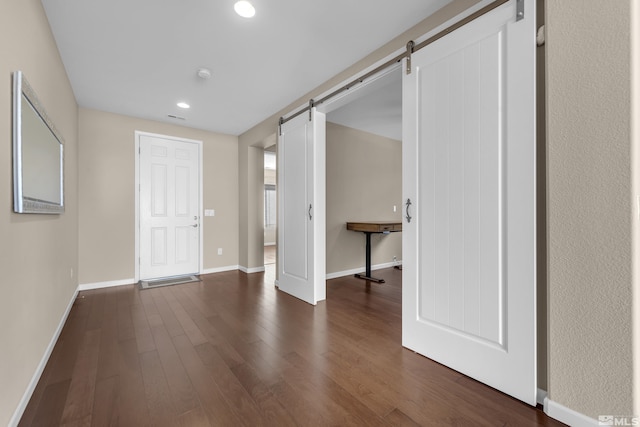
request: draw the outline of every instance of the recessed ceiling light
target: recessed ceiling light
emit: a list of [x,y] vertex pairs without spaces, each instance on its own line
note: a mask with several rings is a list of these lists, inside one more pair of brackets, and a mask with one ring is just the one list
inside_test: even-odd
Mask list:
[[179,108],[186,109],[190,108],[190,105],[188,103],[184,102],[178,102],[177,105]]
[[255,9],[252,4],[248,1],[244,0],[242,0],[235,3],[234,8],[237,14],[241,16],[246,18],[250,18],[254,16],[255,14]]

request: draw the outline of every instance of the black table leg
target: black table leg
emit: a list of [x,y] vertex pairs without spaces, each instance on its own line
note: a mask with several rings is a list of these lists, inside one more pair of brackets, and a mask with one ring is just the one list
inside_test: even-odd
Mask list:
[[359,274],[355,274],[355,277],[365,280],[373,281],[379,283],[385,283],[384,279],[373,278],[371,275],[371,232],[364,232],[366,236],[366,244],[365,253],[366,251],[365,260],[366,268],[365,275]]

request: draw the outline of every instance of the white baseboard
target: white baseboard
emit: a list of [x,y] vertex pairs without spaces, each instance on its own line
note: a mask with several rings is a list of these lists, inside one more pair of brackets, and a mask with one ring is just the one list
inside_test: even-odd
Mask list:
[[79,291],[84,291],[111,287],[127,285],[136,284],[135,280],[133,278],[124,279],[109,281],[90,283],[84,284],[80,284],[78,288]]
[[261,272],[263,272],[265,271],[265,267],[264,266],[248,268],[243,266],[239,266],[238,269],[243,272],[249,274]]
[[[365,267],[363,266],[358,268],[336,272],[327,274],[326,279],[328,280],[340,277],[348,276],[353,275],[358,273],[362,273],[365,271]],[[393,267],[396,265],[401,265],[401,261],[396,262],[392,262],[380,264],[372,265],[372,271],[387,268]]]
[[276,244],[276,242],[266,242],[265,241],[264,246],[275,246]]
[[[79,285],[78,291],[83,291],[118,286],[133,284],[135,283],[135,279],[124,279],[118,280],[83,284]],[[238,265],[232,265],[230,266],[226,266],[207,269],[203,269],[200,274],[210,274],[228,271],[239,270],[248,274],[256,273],[265,271],[265,266],[254,267],[250,268]],[[355,269],[331,273],[326,275],[327,280],[339,277],[347,276],[363,272],[365,268],[361,267]],[[401,265],[401,261],[373,265],[371,270],[377,270],[392,267],[396,265]]]
[[553,401],[546,397],[544,400],[544,411],[548,416],[573,427],[591,427],[598,426],[601,424],[596,420],[591,418],[583,414],[573,410]]
[[[77,290],[82,291],[97,289],[119,286],[135,284],[137,282],[132,278],[128,278],[130,279],[125,279],[109,281],[81,284]],[[236,270],[240,269],[238,265],[228,266],[220,267],[216,268],[204,269],[198,274],[209,274],[228,271]]]
[[240,269],[241,268],[237,265],[233,265],[229,266],[217,267],[215,268],[203,269],[201,273],[199,274],[210,274],[222,272],[231,271]]
[[537,390],[536,402],[540,405],[544,405],[544,402],[547,397],[547,391],[546,391],[539,388]]
[[74,302],[77,297],[79,289],[77,289],[74,293],[69,303],[49,344],[46,349],[44,354],[38,366],[13,415],[9,422],[8,426],[13,427],[17,426],[30,400],[43,372],[65,324]]

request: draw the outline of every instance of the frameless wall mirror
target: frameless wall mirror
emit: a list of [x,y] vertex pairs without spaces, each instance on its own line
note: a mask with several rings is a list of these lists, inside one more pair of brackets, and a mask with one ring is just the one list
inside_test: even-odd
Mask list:
[[21,71],[16,71],[13,75],[13,175],[14,181],[14,211],[20,213],[34,213],[59,214],[64,212],[64,159],[63,152],[64,144],[63,140],[38,100],[34,91],[28,83]]

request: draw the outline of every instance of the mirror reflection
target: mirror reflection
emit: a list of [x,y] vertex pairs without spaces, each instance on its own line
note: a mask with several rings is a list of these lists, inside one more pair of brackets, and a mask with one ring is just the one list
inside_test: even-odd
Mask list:
[[14,210],[19,213],[64,213],[63,170],[63,142],[37,98],[33,90],[22,73],[18,71],[14,75]]

